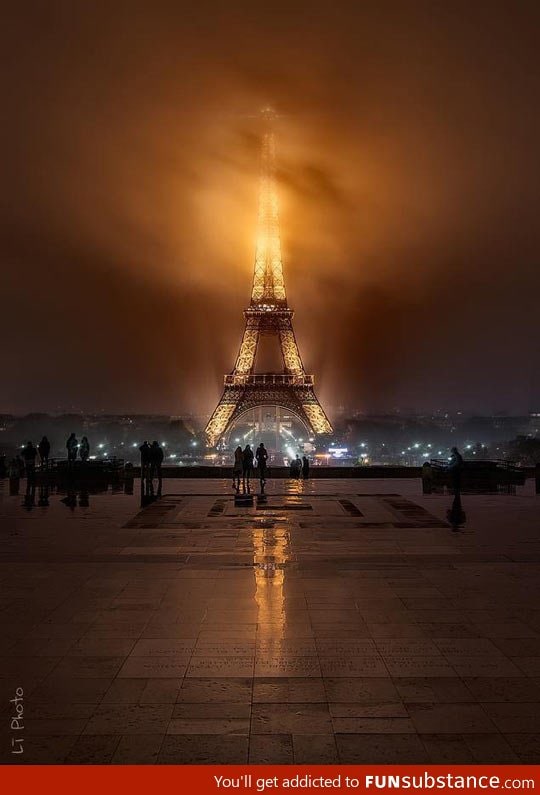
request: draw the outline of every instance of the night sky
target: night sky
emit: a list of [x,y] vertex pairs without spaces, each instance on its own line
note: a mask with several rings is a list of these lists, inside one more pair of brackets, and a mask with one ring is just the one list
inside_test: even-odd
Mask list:
[[2,182],[0,412],[66,409],[169,413],[210,412],[220,395],[222,375],[233,367],[243,327],[242,309],[249,302],[255,236],[258,154],[254,113],[268,102],[278,108],[281,220],[286,286],[305,367],[316,375],[317,391],[326,406],[346,405],[366,411],[448,409],[521,412],[540,406],[539,350],[540,148],[538,4],[530,2],[272,2],[62,2],[33,0],[4,6],[2,45]]

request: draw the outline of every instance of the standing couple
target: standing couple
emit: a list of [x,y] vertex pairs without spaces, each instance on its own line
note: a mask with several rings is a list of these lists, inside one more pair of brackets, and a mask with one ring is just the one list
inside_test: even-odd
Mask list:
[[253,474],[254,460],[256,459],[261,487],[263,491],[267,475],[267,465],[268,453],[263,443],[261,442],[254,455],[253,451],[248,443],[243,451],[240,446],[236,447],[233,468],[233,487],[239,492],[240,486],[240,478],[242,478],[243,488],[245,492],[246,484],[249,492],[250,479]]

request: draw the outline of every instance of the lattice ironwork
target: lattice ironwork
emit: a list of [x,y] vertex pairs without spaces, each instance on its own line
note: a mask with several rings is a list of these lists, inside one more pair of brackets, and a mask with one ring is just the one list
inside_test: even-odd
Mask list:
[[[265,108],[263,115],[265,125],[262,136],[261,167],[257,240],[251,303],[244,313],[246,325],[234,369],[224,380],[224,392],[206,428],[206,436],[209,446],[214,446],[239,416],[249,409],[264,405],[279,405],[295,413],[314,435],[332,433],[332,427],[314,392],[313,377],[305,372],[292,325],[293,311],[288,307],[284,283],[279,228],[279,213],[275,159],[275,133],[273,128],[274,112]],[[255,367],[259,338],[264,334],[278,337],[283,363],[283,374],[255,374]]]
[[275,133],[270,125],[263,131],[262,142],[260,188],[259,197],[258,230],[255,257],[254,275],[251,304],[258,305],[262,303],[286,303],[286,297],[282,265],[275,163]]

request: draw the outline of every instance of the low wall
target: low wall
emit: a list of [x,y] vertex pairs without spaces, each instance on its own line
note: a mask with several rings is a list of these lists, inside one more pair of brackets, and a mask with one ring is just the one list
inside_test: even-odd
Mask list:
[[[310,479],[376,478],[419,478],[421,474],[421,467],[389,466],[365,466],[353,467],[311,466],[310,471]],[[181,478],[232,479],[232,466],[163,466],[162,471],[163,478]],[[289,479],[291,476],[289,467],[282,466],[278,467],[272,466],[268,469],[267,479]],[[136,477],[140,477],[140,467],[135,467],[133,471]],[[256,479],[258,470],[254,469],[254,479]]]

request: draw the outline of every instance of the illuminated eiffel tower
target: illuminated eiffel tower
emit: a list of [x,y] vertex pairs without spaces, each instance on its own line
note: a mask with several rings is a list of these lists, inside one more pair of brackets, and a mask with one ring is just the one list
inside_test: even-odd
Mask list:
[[[224,377],[224,392],[206,427],[206,438],[209,446],[215,446],[239,417],[251,409],[261,406],[282,406],[298,417],[313,435],[332,433],[332,427],[315,394],[313,375],[306,375],[292,326],[293,310],[288,307],[282,267],[275,157],[275,133],[273,127],[275,114],[269,107],[262,111],[263,123],[258,228],[251,303],[244,313],[246,323],[243,337],[233,371]],[[280,374],[255,372],[258,343],[262,334],[278,337],[284,369]]]

